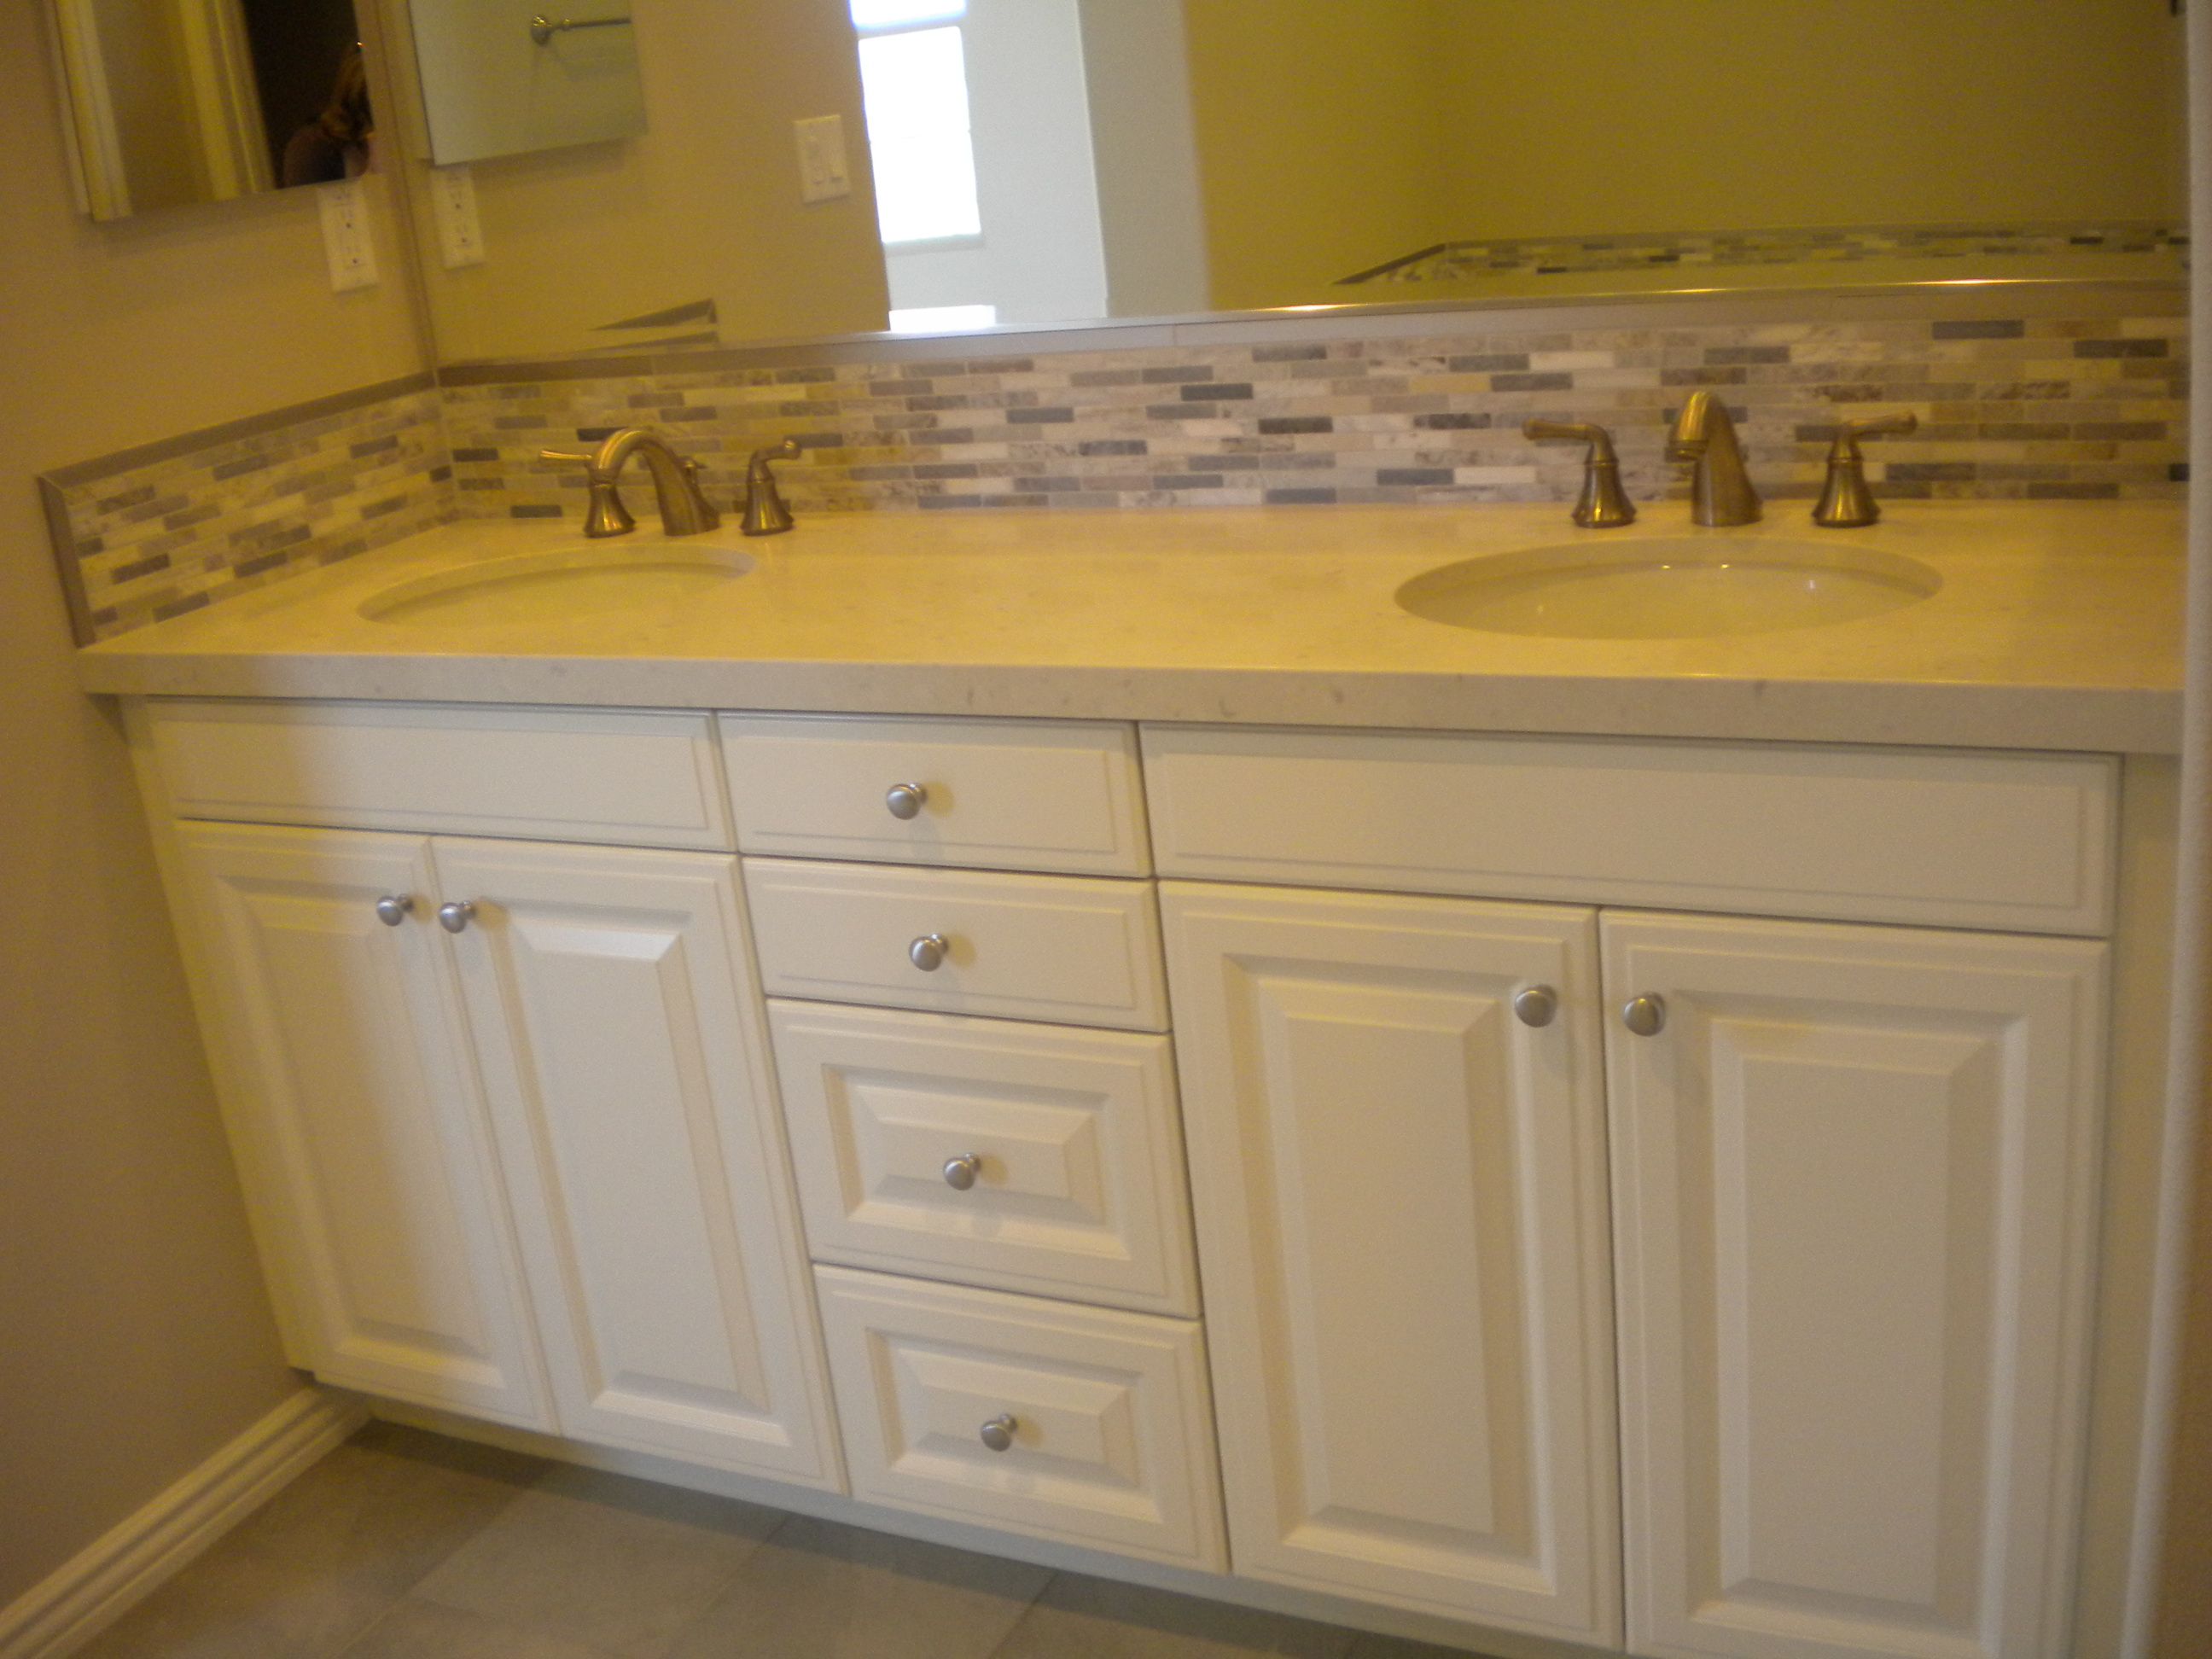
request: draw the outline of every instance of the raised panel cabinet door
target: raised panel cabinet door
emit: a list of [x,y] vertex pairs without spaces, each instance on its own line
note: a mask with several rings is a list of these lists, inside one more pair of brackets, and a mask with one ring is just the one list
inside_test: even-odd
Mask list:
[[1914,930],[1607,913],[1602,926],[1607,999],[1655,998],[1662,1021],[1607,1020],[1619,1270],[1629,1637],[1639,1654],[1813,1659],[1878,1655],[1931,1659],[2057,1659],[2067,1652],[2084,1410],[2105,969],[2103,945]]
[[1167,884],[1161,890],[1232,1553],[1242,1574],[1601,1644],[1619,1638],[1618,1513],[1594,913],[1582,908]]
[[434,852],[444,892],[475,908],[452,945],[502,1150],[561,1425],[567,1434],[807,1484],[835,1487],[840,1473],[757,990],[750,965],[736,860],[722,855],[439,840]]
[[[489,1126],[466,1054],[457,994],[430,915],[435,888],[425,840],[396,835],[186,824],[178,828],[188,901],[198,913],[209,1006],[215,1010],[240,1163],[296,1358],[325,1381],[393,1398],[535,1427],[552,1426],[538,1369]],[[377,914],[386,899],[409,902],[392,926]]]

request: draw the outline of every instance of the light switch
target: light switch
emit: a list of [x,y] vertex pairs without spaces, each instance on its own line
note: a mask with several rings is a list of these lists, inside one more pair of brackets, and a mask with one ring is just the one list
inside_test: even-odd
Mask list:
[[379,280],[363,191],[359,181],[350,180],[318,186],[318,203],[332,289],[340,292],[372,286]]
[[485,254],[471,167],[466,165],[451,165],[431,169],[431,199],[444,267],[452,269],[483,263]]
[[833,114],[794,121],[800,173],[802,202],[811,204],[849,196],[852,191],[842,115]]

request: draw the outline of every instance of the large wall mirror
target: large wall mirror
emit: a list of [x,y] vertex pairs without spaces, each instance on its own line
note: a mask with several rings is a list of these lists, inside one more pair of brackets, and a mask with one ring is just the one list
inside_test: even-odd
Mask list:
[[[292,147],[402,174],[421,230],[422,282],[444,361],[659,345],[1143,318],[1268,307],[2001,276],[2173,276],[2185,217],[2182,30],[2171,0],[357,0],[392,110],[363,152],[328,117],[354,31],[347,0],[52,0],[75,102],[107,113],[77,124],[81,149],[112,150],[127,209],[282,183]],[[471,159],[483,260],[448,268],[432,210],[434,167]],[[797,123],[840,123],[850,190],[805,191]],[[283,52],[307,69],[284,93],[264,66],[258,30],[273,15],[300,41]],[[560,99],[590,118],[572,127],[548,117]]]

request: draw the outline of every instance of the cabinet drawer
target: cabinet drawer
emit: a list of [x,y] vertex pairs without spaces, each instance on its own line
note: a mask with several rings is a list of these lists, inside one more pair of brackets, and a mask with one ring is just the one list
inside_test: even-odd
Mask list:
[[1163,875],[2091,934],[2110,927],[2118,764],[2109,757],[1499,737],[1487,738],[1167,726],[1146,728],[1143,738],[1153,840]]
[[926,1274],[1006,1289],[1186,1316],[1198,1309],[1173,1066],[1165,1037],[775,1001],[769,1016],[809,1241],[817,1260]]
[[[1106,879],[915,870],[747,859],[745,879],[765,988],[772,994],[1139,1030],[1164,1030],[1165,1002],[1157,915],[1150,884]],[[912,953],[918,941],[933,937],[943,942],[943,960],[933,970],[916,967]]]
[[[1218,1572],[1226,1569],[1202,1341],[1197,1323],[827,1267],[817,1269],[817,1287],[854,1495],[903,1509]],[[985,1443],[985,1426],[1004,1430],[1003,1451]]]
[[1138,876],[1150,869],[1133,730],[1121,725],[915,718],[723,714],[720,722],[740,847],[746,853]]
[[556,710],[429,705],[160,702],[149,705],[148,727],[156,764],[175,812],[184,817],[477,834],[497,836],[726,850],[733,846],[709,717],[704,714]]

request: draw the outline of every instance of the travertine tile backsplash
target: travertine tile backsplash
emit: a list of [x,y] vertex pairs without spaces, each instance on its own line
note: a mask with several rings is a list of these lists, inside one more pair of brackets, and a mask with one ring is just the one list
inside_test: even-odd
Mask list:
[[448,383],[446,413],[464,514],[575,515],[584,498],[580,477],[535,459],[540,447],[574,447],[619,425],[648,422],[666,428],[707,465],[725,495],[740,488],[746,452],[793,434],[806,453],[782,475],[800,510],[1321,504],[1572,499],[1581,475],[1575,449],[1529,445],[1519,428],[1533,414],[1613,426],[1630,493],[1649,501],[1682,486],[1662,451],[1667,420],[1689,389],[1714,388],[1736,414],[1753,475],[1770,498],[1814,496],[1830,428],[1840,418],[1910,408],[1923,423],[1916,435],[1869,447],[1869,470],[1892,498],[1966,495],[2137,497],[2178,494],[2186,396],[2185,324],[2175,317],[1448,332],[1427,337],[760,368],[732,353],[663,357],[634,373],[568,380]]
[[79,642],[106,637],[244,592],[292,574],[388,544],[454,516],[454,501],[436,390],[426,374],[419,381],[381,387],[64,469],[39,481]]
[[[1838,419],[1910,409],[1921,429],[1868,447],[1869,471],[1883,497],[2155,498],[2185,487],[2186,319],[2081,307],[2076,315],[1580,326],[1571,310],[1515,327],[1480,313],[1392,322],[1365,337],[1297,338],[1297,325],[1214,329],[1231,343],[1114,345],[1009,355],[1004,340],[941,359],[843,345],[815,353],[734,349],[447,369],[436,394],[410,392],[86,478],[104,463],[70,469],[47,483],[65,508],[84,624],[101,637],[457,515],[580,520],[582,477],[537,459],[541,447],[576,448],[623,424],[656,425],[708,467],[711,495],[734,500],[749,451],[794,435],[805,453],[781,471],[796,511],[1409,504],[1572,499],[1581,483],[1577,448],[1528,444],[1519,427],[1532,414],[1612,426],[1631,495],[1645,501],[1686,490],[1662,450],[1667,422],[1689,389],[1711,387],[1735,413],[1753,477],[1770,501],[1809,500],[1818,490],[1827,436]],[[642,476],[629,489],[634,510],[651,506]]]

